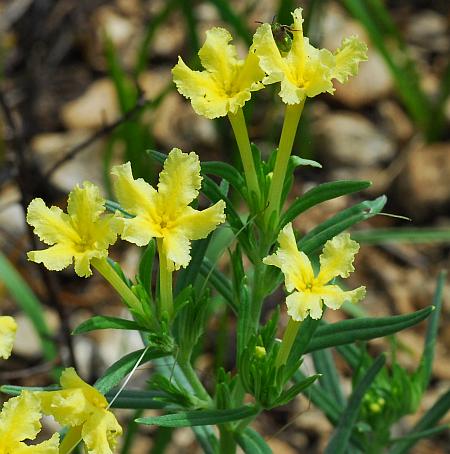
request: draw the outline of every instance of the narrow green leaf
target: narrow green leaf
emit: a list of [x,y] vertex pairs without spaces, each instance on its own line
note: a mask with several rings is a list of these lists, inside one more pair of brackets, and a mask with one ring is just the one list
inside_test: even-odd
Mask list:
[[53,334],[48,327],[44,317],[44,309],[39,300],[25,281],[5,256],[0,251],[0,279],[4,284],[10,294],[14,299],[18,305],[27,316],[31,322],[39,338],[41,345],[44,358],[48,361],[53,361],[57,355],[57,348],[53,341]]
[[445,424],[430,429],[418,432],[411,433],[405,436],[392,439],[391,441],[395,443],[396,442],[400,442],[414,440],[418,441],[424,438],[428,438],[444,431],[450,429],[450,424]]
[[235,409],[215,410],[197,410],[177,413],[153,417],[146,417],[137,419],[136,422],[148,425],[156,425],[164,427],[185,427],[211,425],[221,424],[229,422],[241,420],[255,415],[258,413],[258,409],[253,406],[244,406]]
[[237,307],[235,302],[233,296],[232,286],[229,280],[224,274],[217,270],[215,265],[206,257],[205,257],[200,268],[200,272],[204,278],[210,281],[216,290],[222,295],[233,310],[233,311],[237,313]]
[[244,179],[239,171],[233,166],[227,163],[223,162],[211,161],[206,162],[201,162],[201,170],[203,174],[215,175],[221,177],[227,181],[243,196],[245,189],[245,183]]
[[433,299],[433,305],[435,309],[431,315],[428,323],[423,352],[419,368],[417,374],[421,383],[422,390],[425,391],[428,386],[432,372],[432,366],[433,362],[440,317],[442,305],[443,291],[446,279],[446,271],[441,271],[438,278],[436,289]]
[[329,200],[348,194],[364,190],[368,188],[371,184],[369,181],[363,181],[341,180],[343,181],[338,181],[321,184],[311,189],[301,196],[297,198],[281,217],[280,224],[280,229],[299,215],[308,209],[322,202]]
[[[443,416],[445,416],[450,409],[450,391],[445,392],[415,425],[412,429],[409,434],[414,434],[431,429],[436,425]],[[419,439],[409,438],[409,439],[396,443],[393,448],[389,452],[389,454],[407,454]]]
[[243,450],[247,454],[273,454],[273,452],[269,446],[264,440],[258,432],[249,427],[247,427],[244,431],[238,434],[236,438],[239,445]]
[[344,359],[353,370],[356,370],[360,362],[360,357],[361,357],[359,349],[355,345],[351,344],[342,345],[335,347],[338,352]]
[[340,212],[326,221],[320,224],[309,232],[303,237],[298,242],[300,248],[307,254],[313,252],[320,247],[327,241],[356,223],[366,220],[381,212],[387,200],[385,196],[381,196],[374,200],[362,202]]
[[330,324],[323,324],[318,327],[313,338],[306,349],[306,353],[326,348],[354,342],[360,340],[368,340],[389,335],[417,324],[429,316],[434,309],[433,305],[413,313],[388,317],[371,317],[345,320]]
[[[109,367],[101,378],[97,380],[94,386],[103,394],[105,394],[119,383],[126,375],[132,371],[140,357],[144,353],[145,349],[141,349],[126,355]],[[152,360],[169,355],[158,350],[148,349],[139,364],[143,364]]]
[[334,398],[337,404],[341,407],[345,407],[345,400],[339,379],[339,375],[330,349],[323,349],[312,352],[312,355],[316,372],[317,372],[323,375],[319,378],[320,385]]
[[138,331],[144,329],[138,324],[134,321],[114,317],[104,316],[95,316],[81,323],[78,327],[73,330],[72,334],[76,335],[96,330],[107,329],[137,330]]
[[325,454],[342,454],[346,453],[352,432],[357,420],[357,418],[363,397],[378,373],[385,363],[385,355],[380,355],[373,363],[351,394],[347,406],[341,416],[335,431],[330,441],[325,450]]
[[284,405],[288,403],[293,399],[301,392],[302,392],[313,384],[322,374],[317,374],[306,378],[298,382],[291,387],[287,390],[282,393],[279,397],[273,404],[271,407],[272,408]]
[[397,228],[393,229],[375,229],[359,230],[352,232],[352,238],[360,243],[373,244],[398,243],[404,242],[411,243],[425,243],[446,242],[450,242],[450,229],[432,229],[410,228]]
[[160,391],[148,390],[144,391],[140,390],[133,390],[125,389],[121,390],[119,395],[116,398],[116,393],[118,390],[114,389],[106,393],[105,397],[110,403],[113,399],[112,408],[135,409],[161,409],[166,407],[167,403],[157,398],[166,397],[165,393]]

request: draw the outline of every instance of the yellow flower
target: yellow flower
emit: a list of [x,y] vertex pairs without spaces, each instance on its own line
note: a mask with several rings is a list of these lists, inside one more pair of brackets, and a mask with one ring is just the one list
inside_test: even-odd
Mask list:
[[359,244],[351,239],[349,234],[343,233],[326,242],[320,257],[320,272],[315,277],[311,263],[306,254],[298,250],[291,222],[283,228],[278,237],[280,247],[276,253],[263,259],[264,264],[276,266],[285,274],[285,284],[288,292],[295,291],[288,296],[286,300],[289,315],[296,321],[301,321],[309,315],[314,319],[321,319],[323,304],[332,309],[339,309],[345,301],[356,303],[365,297],[365,287],[360,287],[351,291],[344,291],[339,286],[328,283],[337,276],[345,278],[354,270],[353,263],[354,257],[359,249]]
[[158,191],[139,177],[136,181],[133,177],[130,163],[114,167],[112,173],[115,177],[114,187],[117,198],[122,207],[136,217],[123,220],[124,227],[121,234],[122,238],[139,246],[143,246],[149,243],[152,238],[161,239],[162,251],[168,260],[167,265],[169,269],[176,269],[187,266],[190,260],[190,240],[205,238],[218,225],[225,221],[224,209],[225,204],[222,200],[202,211],[198,211],[188,205],[197,197],[201,185],[200,164],[198,157],[194,152],[184,153],[180,150],[175,148],[169,154],[164,164],[164,168],[159,177]]
[[291,28],[292,32],[292,45],[289,51],[281,53],[275,41],[270,24],[264,24],[258,28],[254,36],[254,45],[261,67],[267,75],[263,80],[264,85],[281,81],[280,95],[284,103],[292,105],[302,103],[306,97],[313,97],[323,92],[334,93],[332,79],[336,79],[341,83],[346,81],[349,76],[356,75],[359,62],[367,59],[367,45],[355,37],[350,37],[343,40],[341,47],[333,53],[326,49],[317,49],[310,44],[308,38],[303,37],[302,18],[302,8],[297,8],[293,13],[294,22]]
[[44,391],[35,393],[40,399],[43,412],[53,416],[59,424],[72,427],[66,437],[72,438],[70,432],[80,433],[83,440],[90,454],[107,454],[112,453],[117,442],[117,438],[122,434],[122,429],[113,414],[107,410],[108,404],[104,396],[94,388],[82,380],[77,374],[73,368],[67,368],[62,372],[60,380],[62,389],[57,391]]
[[33,392],[23,391],[19,396],[9,399],[3,406],[0,416],[0,454],[21,454],[32,453],[41,454],[58,454],[59,450],[59,435],[55,434],[48,440],[38,444],[32,445],[25,444],[23,440],[34,440],[41,428],[40,420],[41,416],[40,407],[40,402]]
[[15,321],[12,317],[8,316],[0,316],[0,357],[4,359],[8,359],[11,353],[15,336],[17,325]]
[[211,119],[224,116],[231,112],[235,114],[251,97],[251,92],[263,88],[261,81],[264,75],[258,64],[258,60],[254,53],[255,49],[251,48],[245,60],[238,59],[235,46],[228,43],[233,39],[229,32],[222,28],[212,28],[206,32],[206,40],[198,55],[206,71],[193,71],[186,65],[180,57],[178,63],[172,70],[174,81],[178,90],[182,95],[191,100],[192,106],[196,113]]
[[59,207],[53,206],[48,209],[43,200],[39,198],[33,200],[28,207],[27,216],[27,222],[34,227],[34,231],[44,243],[52,246],[47,249],[28,252],[28,259],[38,263],[42,263],[50,270],[62,270],[75,261],[75,272],[80,276],[86,277],[91,275],[90,263],[93,258],[103,259],[107,257],[109,245],[114,244],[121,227],[121,219],[114,214],[102,215],[105,210],[105,201],[101,196],[99,188],[89,182],[84,182],[82,187],[77,186],[69,195],[66,215]]

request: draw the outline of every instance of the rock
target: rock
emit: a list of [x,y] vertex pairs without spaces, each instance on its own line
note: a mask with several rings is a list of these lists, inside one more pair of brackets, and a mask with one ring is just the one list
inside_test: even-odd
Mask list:
[[[414,221],[422,220],[431,214],[435,215],[440,212],[449,214],[447,210],[450,206],[450,143],[434,143],[436,144],[424,145],[413,150],[408,154],[403,172],[399,175],[398,182],[398,200],[407,215],[411,216]],[[410,201],[414,201],[413,205]]]
[[391,159],[395,153],[395,145],[384,135],[376,129],[374,125],[361,115],[342,111],[329,114],[317,121],[313,126],[313,130],[316,136],[321,163],[326,161],[331,164],[353,167],[357,167],[372,166]]
[[[87,180],[101,186],[103,184],[102,163],[103,142],[98,140],[81,151],[55,171],[51,177],[51,181],[63,190],[67,192],[71,191],[75,185]],[[77,130],[64,133],[46,133],[35,136],[32,140],[31,145],[37,159],[40,163],[44,172],[51,168],[55,162],[71,149],[82,142],[91,135],[90,131]]]
[[383,120],[383,125],[390,135],[402,142],[405,142],[411,138],[414,133],[414,127],[409,118],[396,102],[389,100],[382,100],[377,106],[379,112]]
[[406,29],[405,38],[411,43],[419,46],[431,51],[444,53],[450,51],[450,44],[448,24],[446,17],[432,10],[420,10],[420,13],[416,14],[411,17]]
[[323,37],[321,46],[331,50],[334,50],[340,46],[343,38],[354,35],[358,36],[362,40],[369,46],[368,55],[368,61],[360,63],[358,75],[349,79],[345,84],[335,83],[336,90],[333,96],[344,104],[350,107],[355,108],[370,104],[388,95],[391,91],[393,87],[392,79],[382,57],[371,44],[367,35],[363,28],[355,21],[347,17],[342,9],[334,5],[330,5],[326,10],[322,25],[323,25]]
[[0,193],[1,202],[0,207],[0,224],[2,228],[0,234],[0,246],[4,252],[8,246],[11,246],[11,237],[17,238],[17,236],[25,232],[25,222],[23,209],[19,202],[21,196],[17,187],[11,186],[6,186]]
[[104,78],[93,82],[80,97],[64,105],[61,110],[61,115],[63,123],[68,129],[97,129],[117,119],[120,113],[116,92],[112,80]]

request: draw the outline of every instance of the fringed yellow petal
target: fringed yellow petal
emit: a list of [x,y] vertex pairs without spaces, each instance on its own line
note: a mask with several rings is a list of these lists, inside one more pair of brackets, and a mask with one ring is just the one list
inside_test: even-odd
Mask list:
[[89,454],[109,454],[114,452],[114,449],[117,443],[117,439],[122,433],[122,429],[115,417],[112,413],[106,410],[96,410],[82,427],[82,438],[86,445]]
[[36,445],[26,445],[22,443],[12,451],[15,454],[59,454],[59,433],[54,433],[51,438],[43,442]]
[[45,414],[51,415],[58,423],[64,426],[76,427],[84,423],[89,416],[89,414],[92,409],[85,397],[81,389],[72,389],[64,390],[38,392],[36,393],[41,402],[42,410]]
[[351,239],[349,233],[343,233],[326,242],[320,257],[320,272],[317,278],[318,284],[323,285],[327,283],[334,278],[338,276],[346,279],[350,273],[354,271],[353,262],[355,256],[359,250],[359,244]]
[[170,271],[179,269],[181,267],[186,267],[189,263],[191,258],[190,254],[191,244],[182,228],[178,229],[173,229],[165,234],[162,242],[166,257],[174,264],[169,263],[167,264]]
[[217,79],[224,82],[224,86],[231,83],[234,77],[233,70],[238,63],[237,54],[235,46],[229,44],[232,39],[231,34],[225,29],[218,27],[214,27],[206,32],[206,38],[204,43],[198,54],[203,67]]
[[139,246],[145,246],[150,242],[152,238],[161,236],[160,230],[156,224],[150,221],[147,217],[143,216],[137,216],[134,218],[128,219],[124,219],[123,222],[124,225],[121,236],[123,239]]
[[339,286],[335,285],[326,285],[315,290],[316,293],[320,295],[325,305],[330,308],[336,310],[340,308],[345,301],[349,302],[354,304],[360,301],[365,297],[366,291],[364,286],[359,287],[356,289],[350,291],[346,291],[342,290]]
[[63,212],[59,207],[53,206],[49,209],[41,198],[37,198],[32,200],[27,209],[27,223],[34,227],[35,234],[37,234],[41,241],[49,245],[66,242],[75,242],[79,240],[79,236],[71,224],[69,215]]
[[89,181],[84,182],[82,187],[77,185],[69,194],[67,206],[67,212],[70,217],[71,223],[80,236],[84,237],[89,234],[89,227],[91,223],[97,221],[100,216],[105,210],[105,200],[101,195],[98,187]]
[[333,74],[333,77],[342,83],[346,82],[350,76],[355,76],[358,72],[358,66],[360,62],[367,60],[367,45],[356,37],[352,36],[344,39],[340,48],[335,53],[336,63]]
[[122,165],[117,165],[112,168],[111,173],[114,177],[113,184],[115,194],[122,208],[131,214],[137,215],[141,213],[151,213],[153,209],[156,190],[142,178],[134,179],[132,173],[131,164],[128,162]]
[[175,212],[180,207],[186,206],[190,203],[198,196],[198,192],[201,186],[200,163],[198,156],[194,152],[188,153],[184,153],[179,149],[173,148],[165,161],[163,171],[159,174],[158,193],[162,197],[162,202],[166,211]]
[[322,305],[320,295],[308,292],[298,292],[296,291],[289,295],[286,300],[288,314],[294,321],[303,321],[308,315],[314,319],[320,319],[322,315]]
[[28,391],[24,391],[18,396],[10,399],[4,403],[3,408],[0,414],[0,440],[9,446],[27,439],[34,439],[42,427],[40,421],[41,416],[39,399],[32,393]]
[[172,70],[173,78],[178,90],[182,95],[191,100],[192,105],[196,113],[211,119],[224,116],[230,113],[234,113],[250,99],[251,92],[263,88],[261,81],[264,76],[251,49],[245,61],[238,59],[235,47],[229,43],[233,39],[227,30],[217,27],[207,31],[206,41],[199,52],[199,57],[206,71],[193,71],[179,58],[178,62]]
[[17,325],[13,317],[9,316],[0,316],[0,358],[8,359],[11,354],[17,328]]
[[276,266],[281,269],[285,277],[285,281],[286,289],[290,292],[295,288],[302,291],[314,277],[312,266],[306,254],[298,250],[291,222],[283,228],[278,237],[278,241],[280,245],[276,253],[263,259],[264,264]]
[[204,210],[200,211],[195,210],[191,207],[187,207],[186,211],[180,218],[180,224],[186,232],[187,237],[191,240],[195,240],[205,238],[219,225],[225,222],[226,218],[224,212],[225,206],[225,202],[221,200],[212,206]]
[[57,244],[46,249],[27,252],[28,259],[36,263],[41,263],[49,270],[60,271],[68,266],[72,263],[74,254],[76,253],[76,250],[71,243],[64,243],[60,244]]

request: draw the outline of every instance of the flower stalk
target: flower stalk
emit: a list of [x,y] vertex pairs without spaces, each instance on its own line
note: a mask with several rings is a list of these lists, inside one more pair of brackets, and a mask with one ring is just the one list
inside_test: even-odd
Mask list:
[[160,299],[160,314],[166,313],[169,318],[173,315],[173,301],[172,278],[173,271],[170,269],[167,256],[164,250],[162,239],[158,238],[157,240],[157,244],[160,264],[159,269]]
[[278,368],[286,364],[293,344],[296,338],[298,331],[302,322],[296,321],[289,317],[289,321],[284,334],[281,345],[276,358],[275,365]]
[[289,160],[295,138],[298,125],[304,107],[305,99],[301,103],[286,106],[285,116],[281,135],[270,187],[268,199],[268,206],[266,212],[266,225],[269,225],[273,217],[278,217],[282,192]]
[[236,139],[242,162],[249,194],[250,201],[256,200],[258,205],[260,201],[260,190],[258,181],[249,138],[245,120],[242,108],[238,108],[236,113],[229,112],[228,117],[230,122]]

